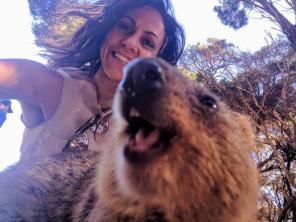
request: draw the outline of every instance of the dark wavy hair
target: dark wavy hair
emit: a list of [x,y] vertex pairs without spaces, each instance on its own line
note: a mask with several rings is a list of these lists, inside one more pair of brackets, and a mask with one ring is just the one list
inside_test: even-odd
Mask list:
[[185,36],[183,28],[176,20],[173,7],[170,0],[114,0],[110,2],[102,2],[102,1],[92,8],[88,7],[88,11],[98,10],[98,4],[101,11],[101,15],[94,17],[87,14],[80,11],[72,11],[67,14],[72,15],[76,15],[86,18],[86,22],[76,31],[69,41],[57,47],[49,44],[45,47],[47,50],[47,56],[51,65],[53,68],[64,67],[74,67],[88,71],[91,77],[93,76],[100,66],[99,59],[99,49],[106,36],[106,35],[120,17],[128,10],[136,8],[140,8],[147,5],[159,12],[163,20],[165,28],[166,40],[162,47],[158,56],[162,58],[172,65],[175,65],[183,52],[185,45]]

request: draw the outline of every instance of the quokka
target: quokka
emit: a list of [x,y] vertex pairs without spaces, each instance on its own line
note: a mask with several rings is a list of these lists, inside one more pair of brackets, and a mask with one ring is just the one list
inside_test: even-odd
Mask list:
[[116,127],[111,129],[110,141],[98,152],[91,151],[67,152],[51,157],[28,161],[21,161],[0,174],[0,221],[26,221],[30,222],[55,221],[126,222],[186,222],[251,222],[255,221],[257,192],[257,172],[250,151],[254,145],[254,134],[247,118],[231,110],[205,88],[187,79],[174,68],[162,60],[154,58],[140,58],[128,64],[124,70],[124,78],[119,85],[114,100],[113,117]]

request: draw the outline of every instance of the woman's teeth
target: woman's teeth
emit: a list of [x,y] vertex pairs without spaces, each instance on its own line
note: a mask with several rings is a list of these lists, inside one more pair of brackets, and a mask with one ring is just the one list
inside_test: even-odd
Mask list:
[[117,58],[122,62],[125,64],[127,64],[130,60],[126,57],[116,52],[114,54],[116,58]]

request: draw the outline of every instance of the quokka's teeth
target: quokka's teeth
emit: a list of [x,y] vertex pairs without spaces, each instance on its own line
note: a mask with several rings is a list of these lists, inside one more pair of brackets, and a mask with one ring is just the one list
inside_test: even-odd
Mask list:
[[137,109],[131,108],[130,113],[130,117],[140,117],[140,113],[136,110]]

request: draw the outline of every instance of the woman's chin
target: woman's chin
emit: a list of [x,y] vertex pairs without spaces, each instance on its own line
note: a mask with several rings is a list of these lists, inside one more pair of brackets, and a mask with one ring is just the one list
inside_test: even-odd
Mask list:
[[118,83],[121,81],[122,77],[122,71],[119,71],[121,72],[107,74],[107,77],[112,81]]

